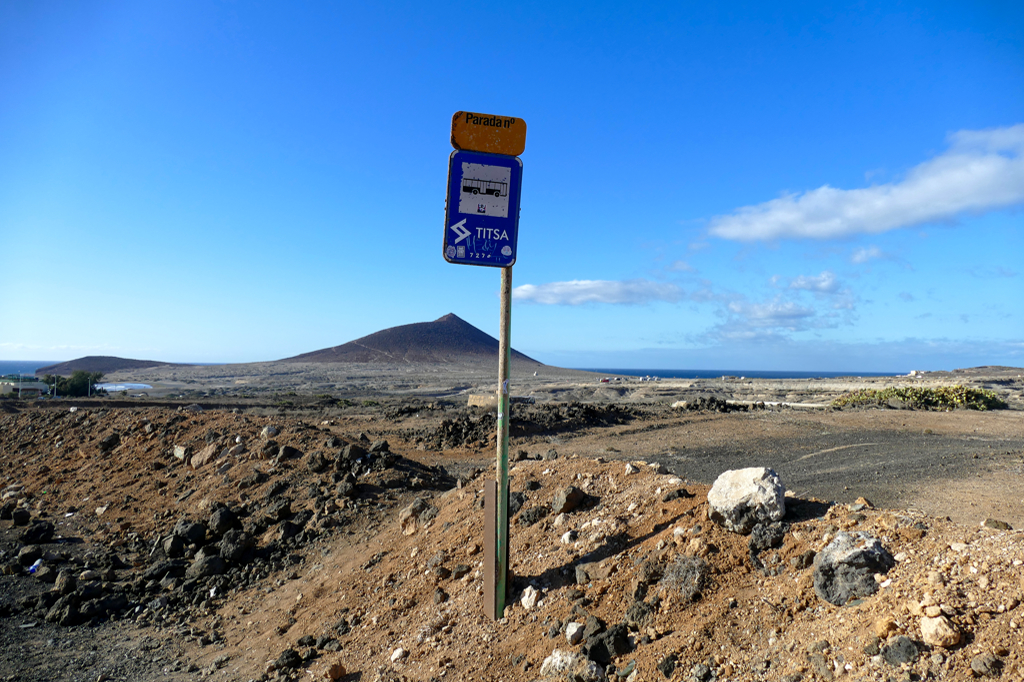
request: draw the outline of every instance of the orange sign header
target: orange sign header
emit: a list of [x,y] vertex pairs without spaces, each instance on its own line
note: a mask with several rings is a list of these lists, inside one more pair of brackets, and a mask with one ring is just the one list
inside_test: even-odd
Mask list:
[[454,114],[452,121],[451,144],[456,149],[514,156],[518,156],[524,152],[527,126],[523,119],[459,111]]

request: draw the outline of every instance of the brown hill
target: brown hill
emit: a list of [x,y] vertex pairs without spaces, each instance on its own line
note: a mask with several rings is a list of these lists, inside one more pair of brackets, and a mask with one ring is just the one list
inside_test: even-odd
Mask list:
[[63,376],[70,376],[75,371],[98,372],[107,374],[122,370],[147,369],[153,367],[170,365],[174,363],[145,360],[138,360],[122,358],[111,356],[88,356],[81,358],[56,364],[37,369],[35,373],[39,377],[47,374]]
[[[451,313],[432,322],[416,323],[386,329],[341,345],[286,358],[283,362],[425,363],[449,364],[470,361],[498,359],[499,341]],[[518,363],[524,362],[542,364],[512,349],[512,357]]]

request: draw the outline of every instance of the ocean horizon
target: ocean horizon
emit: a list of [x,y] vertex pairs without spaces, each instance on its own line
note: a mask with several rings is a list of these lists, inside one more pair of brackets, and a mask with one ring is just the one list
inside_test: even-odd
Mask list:
[[0,376],[15,375],[33,376],[37,369],[55,364],[62,361],[22,361],[0,360]]
[[[602,374],[627,376],[690,379],[713,379],[727,376],[766,379],[801,379],[851,377],[897,376],[897,372],[857,371],[807,371],[785,370],[744,370],[722,369],[661,369],[601,368],[580,367],[572,368]],[[16,361],[0,360],[0,376],[13,375],[33,376],[38,369],[64,361]],[[224,363],[190,363],[194,365],[218,365]]]
[[628,376],[688,379],[712,379],[726,376],[765,379],[799,379],[855,377],[897,376],[892,372],[813,371],[771,370],[673,369],[633,369],[611,368],[574,368],[586,371],[611,375],[623,375]]

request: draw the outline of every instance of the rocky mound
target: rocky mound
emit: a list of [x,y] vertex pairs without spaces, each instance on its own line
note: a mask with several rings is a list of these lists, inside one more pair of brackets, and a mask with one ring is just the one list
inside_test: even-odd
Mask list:
[[[1024,534],[994,520],[971,529],[913,512],[875,509],[867,500],[845,506],[785,495],[771,474],[760,498],[743,497],[744,477],[730,478],[732,489],[719,495],[656,464],[561,456],[551,448],[527,452],[512,468],[511,588],[504,620],[495,623],[483,616],[483,485],[492,472],[474,471],[456,478],[429,463],[432,455],[403,440],[389,443],[340,424],[192,409],[79,410],[36,410],[0,418],[0,472],[5,480],[0,530],[0,667],[11,679],[40,680],[61,676],[60,657],[74,657],[76,679],[195,679],[197,673],[217,679],[261,680],[338,679],[389,682],[408,680],[700,680],[879,680],[1019,678],[1024,674]],[[69,643],[117,625],[110,642],[132,637],[143,642],[132,660],[154,662],[155,669],[125,668],[127,656],[96,659],[96,643],[75,650]],[[25,637],[52,642],[39,669],[26,663]],[[756,521],[745,536],[713,521],[718,516]],[[593,420],[607,415],[569,411],[567,417]],[[742,504],[774,504],[763,516]]]
[[40,368],[34,373],[38,376],[43,376],[47,374],[63,376],[70,376],[75,371],[97,372],[108,374],[121,370],[128,370],[147,369],[162,366],[173,365],[173,363],[154,361],[129,359],[111,356],[88,356]]
[[[342,362],[365,363],[442,363],[447,364],[484,360],[498,362],[499,341],[451,313],[431,322],[417,323],[390,328],[341,345],[287,358],[280,362],[304,362],[327,363]],[[542,364],[512,349],[512,359],[517,363]]]

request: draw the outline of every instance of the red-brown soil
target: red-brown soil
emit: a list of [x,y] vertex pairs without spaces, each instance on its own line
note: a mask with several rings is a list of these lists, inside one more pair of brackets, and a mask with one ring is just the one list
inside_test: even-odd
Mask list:
[[[105,588],[128,595],[130,609],[68,628],[49,623],[29,599],[52,589],[17,567],[20,527],[1,521],[0,590],[0,675],[12,680],[73,679],[305,679],[341,662],[350,680],[534,680],[553,649],[576,650],[553,625],[596,617],[613,626],[634,606],[645,564],[668,567],[681,555],[699,556],[710,565],[710,583],[692,603],[671,587],[653,580],[644,595],[651,612],[629,632],[634,649],[612,661],[620,672],[633,661],[639,680],[667,679],[656,667],[671,654],[678,658],[671,680],[689,680],[702,664],[719,680],[969,680],[985,655],[1007,680],[1024,679],[1024,532],[982,526],[977,520],[992,517],[1021,528],[1020,414],[877,412],[679,414],[658,410],[625,423],[519,436],[511,446],[534,457],[555,449],[555,459],[516,461],[511,472],[511,491],[524,494],[523,511],[549,503],[559,489],[572,484],[587,492],[589,502],[557,523],[551,514],[526,527],[514,516],[511,539],[511,593],[505,619],[494,623],[483,615],[481,491],[493,468],[492,439],[439,451],[424,445],[452,408],[418,403],[414,412],[384,407],[285,414],[165,408],[104,409],[98,400],[73,412],[57,405],[0,415],[0,474],[11,499],[56,527],[47,564],[80,572],[97,556],[115,555],[124,564],[103,577]],[[760,554],[770,576],[752,566],[746,537],[724,531],[707,519],[708,478],[695,455],[670,462],[671,475],[651,466],[670,445],[686,441],[697,451],[718,441],[764,445],[767,432],[798,445],[813,432],[850,433],[870,428],[877,434],[929,430],[930,444],[978,433],[1007,452],[964,485],[937,475],[906,493],[902,510],[851,505],[862,492],[843,482],[843,467],[835,467],[832,484],[850,498],[841,504],[815,498],[804,484],[788,502],[790,531],[781,548]],[[255,533],[260,557],[192,585],[180,578],[159,586],[141,575],[161,558],[160,543],[181,517],[205,522],[220,504],[233,508]],[[897,560],[876,594],[855,605],[836,607],[817,597],[800,556],[821,549],[840,530],[864,531],[880,539]],[[395,458],[359,476],[353,498],[337,495],[332,466],[316,472],[315,453],[331,458],[348,443],[365,445],[385,437]],[[938,604],[964,637],[951,649],[923,645],[919,622],[922,605]],[[211,442],[219,454],[240,439],[245,448],[194,470],[173,456],[176,444],[196,453]],[[398,513],[417,496],[436,509],[436,517],[404,535]],[[909,662],[893,666],[876,653],[901,634],[918,643],[919,652]],[[293,518],[306,517],[299,535],[282,540],[282,522],[265,523],[268,509],[286,498]],[[810,439],[794,462],[840,461],[852,450],[828,450]],[[294,450],[264,459],[264,426],[280,429],[272,439]],[[969,525],[948,520],[942,509],[978,505]],[[305,658],[297,668],[276,670],[272,662],[290,648]],[[517,601],[528,585],[540,590],[539,604],[528,611]],[[575,585],[576,565],[597,562],[588,581]],[[773,467],[773,452],[765,447],[752,457]],[[445,574],[461,565],[470,570],[458,580]],[[340,650],[309,644],[334,638]],[[580,535],[574,543],[559,541],[571,529]],[[398,647],[408,655],[391,662]],[[686,494],[664,502],[675,489]]]

